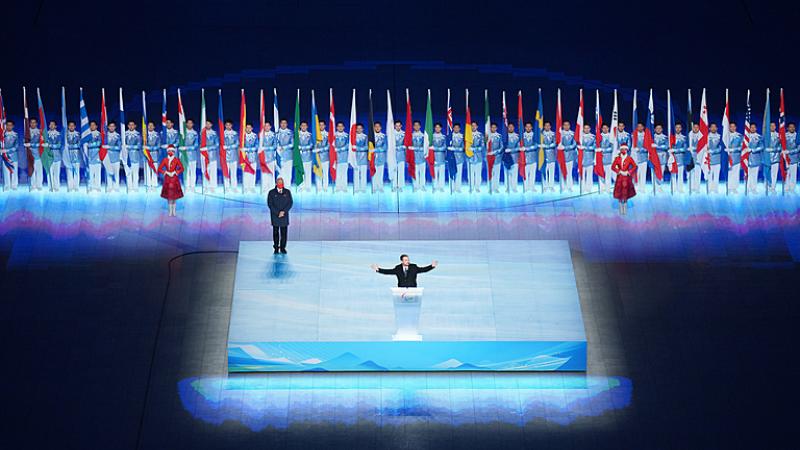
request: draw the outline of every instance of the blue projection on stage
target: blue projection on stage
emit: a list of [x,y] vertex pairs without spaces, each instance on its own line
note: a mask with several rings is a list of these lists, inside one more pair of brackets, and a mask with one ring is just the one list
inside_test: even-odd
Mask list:
[[[271,242],[241,242],[239,251],[228,345],[228,370],[232,372],[295,371],[585,371],[587,346],[569,247],[567,241],[400,241],[318,242],[294,242],[289,255],[273,255]],[[418,279],[425,294],[412,298],[391,292],[396,278],[377,274],[368,267],[371,262],[394,267],[401,253],[407,253],[420,265],[438,259],[439,266]]]

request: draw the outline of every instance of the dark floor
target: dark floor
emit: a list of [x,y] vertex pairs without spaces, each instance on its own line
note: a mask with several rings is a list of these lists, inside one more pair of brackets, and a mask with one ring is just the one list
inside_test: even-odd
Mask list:
[[[2,419],[4,448],[410,448],[796,448],[797,388],[797,286],[800,270],[791,253],[800,230],[795,212],[772,229],[761,227],[734,232],[708,220],[682,227],[700,234],[668,248],[708,241],[716,243],[659,256],[605,259],[581,231],[580,215],[556,216],[571,231],[539,228],[539,236],[570,239],[589,345],[589,374],[628,377],[634,386],[631,405],[563,425],[539,419],[518,425],[497,421],[453,425],[406,419],[382,425],[356,419],[351,426],[342,422],[294,421],[287,427],[254,431],[236,421],[211,424],[189,413],[179,397],[177,384],[188,377],[224,375],[227,331],[236,255],[231,253],[201,253],[180,257],[168,268],[169,258],[193,250],[232,251],[238,237],[268,239],[264,225],[241,221],[230,227],[256,227],[233,231],[216,229],[186,238],[167,223],[149,227],[124,225],[100,234],[90,223],[68,236],[41,229],[25,218],[6,219],[0,247],[2,313],[0,335],[5,345]],[[522,226],[513,216],[496,214],[488,219],[507,230]],[[326,221],[324,226],[343,229],[355,223],[344,218]],[[312,416],[336,405],[312,405]],[[395,226],[412,220],[409,216],[394,215]],[[630,239],[641,243],[652,229]],[[448,219],[440,218],[429,226],[446,226]],[[615,222],[597,222],[596,227],[612,227]],[[313,219],[300,214],[297,222]]]

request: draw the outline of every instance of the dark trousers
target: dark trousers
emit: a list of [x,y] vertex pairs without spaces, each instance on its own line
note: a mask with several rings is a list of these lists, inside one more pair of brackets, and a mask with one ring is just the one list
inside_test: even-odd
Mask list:
[[274,249],[285,249],[287,241],[287,234],[288,226],[273,226],[273,233]]

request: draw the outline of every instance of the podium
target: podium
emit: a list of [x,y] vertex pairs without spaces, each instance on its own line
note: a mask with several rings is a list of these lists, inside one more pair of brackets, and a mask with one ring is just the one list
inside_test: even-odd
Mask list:
[[419,325],[423,288],[402,288],[396,287],[391,289],[393,299],[396,329],[392,337],[393,341],[422,341],[422,335],[419,334]]

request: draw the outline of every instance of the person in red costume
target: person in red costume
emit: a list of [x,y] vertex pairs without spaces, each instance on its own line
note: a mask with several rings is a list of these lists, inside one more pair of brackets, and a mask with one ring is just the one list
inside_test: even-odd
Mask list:
[[637,166],[633,158],[629,155],[627,146],[620,146],[620,152],[612,164],[612,169],[617,175],[613,195],[619,202],[619,210],[621,215],[627,214],[627,201],[636,195],[634,184],[633,176],[636,172]]
[[176,201],[183,197],[179,176],[185,170],[179,159],[175,155],[175,147],[171,144],[167,149],[167,156],[159,163],[158,172],[164,176],[161,197],[167,199],[169,207],[169,216],[176,216]]

